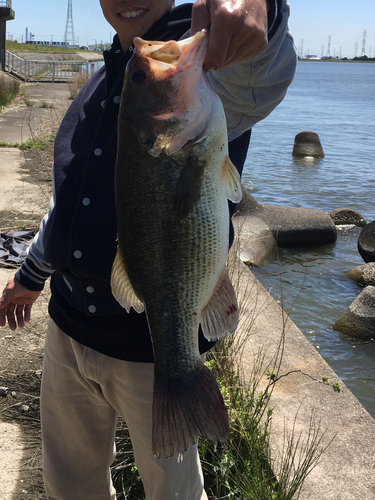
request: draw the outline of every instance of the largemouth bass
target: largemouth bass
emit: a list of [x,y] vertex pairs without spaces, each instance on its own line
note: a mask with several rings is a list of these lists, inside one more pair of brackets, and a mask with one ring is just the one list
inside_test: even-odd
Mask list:
[[219,339],[234,331],[238,323],[238,308],[234,290],[227,273],[226,260],[229,243],[229,219],[228,198],[237,204],[241,198],[240,174],[228,158],[226,121],[221,101],[207,85],[202,70],[207,44],[207,32],[199,32],[194,36],[181,41],[151,42],[138,38],[134,40],[135,51],[127,66],[120,106],[115,184],[118,225],[118,249],[112,272],[111,286],[114,296],[128,312],[132,306],[137,312],[146,311],[154,353],[153,451],[156,457],[173,455],[176,450],[180,455],[202,435],[216,443],[225,441],[229,431],[228,414],[214,376],[203,363],[198,348],[199,324],[208,340]]

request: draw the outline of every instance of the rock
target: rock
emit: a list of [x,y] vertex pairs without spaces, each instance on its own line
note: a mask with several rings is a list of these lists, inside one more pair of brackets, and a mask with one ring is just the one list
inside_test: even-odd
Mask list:
[[29,411],[30,407],[28,405],[24,404],[20,404],[19,406],[19,410],[23,413],[25,413]]
[[375,261],[375,221],[372,221],[363,228],[359,236],[358,241],[358,250],[363,259],[367,263]]
[[337,225],[355,225],[361,227],[367,224],[365,220],[360,213],[353,209],[349,208],[338,208],[329,213],[336,226]]
[[337,231],[335,225],[328,213],[322,210],[264,205],[262,207],[262,217],[268,224],[277,242],[277,246],[288,247],[313,247],[335,243],[337,236]]
[[237,206],[237,211],[233,219],[233,224],[240,242],[238,254],[241,260],[249,265],[257,266],[276,245],[287,247],[307,246],[312,247],[334,243],[337,237],[336,227],[331,217],[322,210],[318,210],[277,206],[267,205],[258,203],[247,189],[243,186],[243,196],[241,201]]
[[262,219],[261,215],[262,205],[257,202],[246,187],[242,186],[242,201],[237,205],[235,215],[232,220],[236,235],[238,248],[236,250],[240,260],[249,266],[258,266],[276,245],[276,241],[266,222]]
[[295,137],[293,151],[293,156],[300,157],[307,157],[322,158],[325,156],[323,150],[320,140],[319,136],[315,132],[307,131],[299,132]]
[[271,251],[272,249],[276,248],[276,241],[271,231],[266,223],[261,218],[254,216],[243,217],[239,216],[233,218],[233,223],[238,243],[237,253],[241,261],[250,266],[259,266],[260,264]]
[[253,197],[248,189],[244,185],[240,185],[242,186],[242,198],[240,202],[236,205],[236,211],[235,215],[245,216],[252,215],[256,215],[261,209],[262,205],[256,201],[254,197]]
[[342,316],[338,320],[333,327],[336,330],[340,331],[349,336],[364,340],[369,340],[375,338],[375,286],[367,286],[352,303]]
[[348,277],[359,284],[367,286],[375,286],[375,262],[369,262],[369,263],[356,267],[344,272]]
[[7,387],[0,387],[0,397],[7,397],[8,389]]

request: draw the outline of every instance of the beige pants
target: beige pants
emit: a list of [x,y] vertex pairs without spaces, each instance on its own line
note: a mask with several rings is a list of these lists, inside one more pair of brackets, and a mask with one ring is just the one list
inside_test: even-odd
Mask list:
[[137,467],[142,479],[147,500],[208,500],[203,488],[203,477],[196,444],[185,452],[182,463],[177,463],[177,455],[166,459],[154,459],[151,447],[153,377],[153,364],[126,362],[103,355],[74,341],[62,332],[51,319],[47,332],[41,394],[41,407],[43,450],[43,466],[46,489],[49,500],[115,500],[115,494],[110,475],[110,467],[115,457],[115,433],[118,413],[122,415],[129,429]]

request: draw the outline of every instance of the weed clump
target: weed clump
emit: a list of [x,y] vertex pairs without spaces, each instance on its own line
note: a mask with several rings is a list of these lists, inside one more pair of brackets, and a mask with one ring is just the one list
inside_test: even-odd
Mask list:
[[17,95],[19,91],[19,82],[11,77],[7,78],[0,75],[0,112],[3,107],[11,103]]
[[89,74],[85,71],[81,71],[77,77],[73,79],[70,80],[68,84],[69,85],[70,97],[73,100],[77,95],[82,88],[89,79],[90,78]]

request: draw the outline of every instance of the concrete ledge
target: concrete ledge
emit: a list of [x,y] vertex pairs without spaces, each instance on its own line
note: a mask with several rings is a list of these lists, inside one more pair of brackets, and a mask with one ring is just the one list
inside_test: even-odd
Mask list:
[[[306,479],[299,500],[344,500],[375,499],[375,421],[359,402],[292,321],[288,319],[281,309],[248,268],[239,261],[235,268],[233,281],[239,288],[238,294],[241,313],[241,321],[240,326],[250,332],[250,337],[244,347],[242,362],[245,375],[249,375],[259,352],[263,351],[265,355],[264,371],[268,366],[272,368],[282,338],[284,338],[284,350],[282,363],[279,375],[290,373],[277,382],[271,400],[271,406],[274,410],[272,420],[271,445],[274,455],[274,466],[276,471],[284,444],[285,428],[291,430],[293,426],[296,434],[300,433],[307,438],[312,418],[324,434],[323,443],[327,444],[334,438],[320,462]],[[323,376],[328,376],[330,383],[339,382],[343,390],[342,394],[334,392],[331,386],[322,382]]]

